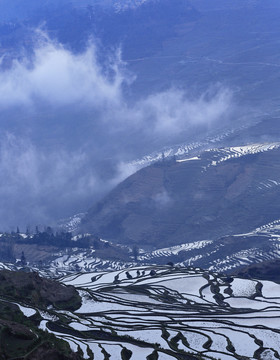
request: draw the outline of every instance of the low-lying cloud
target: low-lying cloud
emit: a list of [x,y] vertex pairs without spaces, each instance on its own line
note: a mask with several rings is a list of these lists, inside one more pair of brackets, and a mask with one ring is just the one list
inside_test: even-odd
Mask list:
[[40,34],[40,39],[32,55],[14,61],[10,67],[0,72],[0,121],[3,135],[0,140],[0,227],[49,222],[59,217],[84,210],[98,197],[139,167],[125,165],[129,161],[166,145],[166,140],[174,143],[186,135],[190,137],[194,128],[207,129],[225,122],[234,109],[231,91],[219,86],[194,98],[186,90],[173,88],[133,101],[127,101],[125,94],[131,85],[134,77],[126,68],[121,59],[120,50],[114,51],[101,64],[98,47],[91,42],[84,53],[75,54],[62,45],[48,39],[44,34]]
[[94,173],[92,168],[88,166],[89,160],[84,152],[67,152],[57,149],[43,152],[27,139],[23,139],[10,134],[7,134],[1,138],[0,153],[0,197],[1,201],[0,206],[0,226],[5,229],[14,227],[17,225],[23,226],[29,224],[45,224],[52,223],[54,219],[68,213],[70,208],[82,203],[89,194],[95,192],[103,187],[98,178]]
[[154,132],[160,135],[167,134],[172,135],[176,135],[186,128],[190,128],[192,126],[200,126],[204,125],[208,127],[223,119],[223,117],[227,117],[232,110],[232,94],[228,89],[218,88],[214,94],[209,98],[207,91],[201,95],[198,99],[189,100],[186,93],[181,90],[173,89],[160,93],[151,95],[139,104],[137,106],[141,114],[145,119],[150,118],[153,123],[153,128]]
[[116,51],[112,59],[108,61],[105,74],[102,67],[97,61],[96,48],[93,43],[90,43],[87,50],[81,54],[74,54],[61,45],[51,41],[46,37],[40,37],[40,41],[38,46],[31,57],[13,61],[12,66],[7,70],[0,73],[0,107],[7,107],[17,105],[22,105],[27,106],[34,105],[39,100],[55,106],[64,106],[76,104],[80,104],[87,106],[103,107],[107,105],[117,104],[121,99],[122,94],[121,90],[121,86],[126,79],[121,71],[122,64],[120,58],[120,53]]

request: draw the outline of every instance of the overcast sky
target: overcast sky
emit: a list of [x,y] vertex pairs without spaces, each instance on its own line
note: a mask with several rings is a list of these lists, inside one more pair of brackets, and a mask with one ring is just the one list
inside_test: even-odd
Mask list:
[[92,39],[83,53],[75,54],[56,41],[51,39],[44,33],[38,31],[33,56],[23,57],[19,60],[14,60],[9,69],[3,70],[0,74],[0,112],[2,126],[0,148],[0,227],[4,229],[15,226],[53,223],[55,220],[87,209],[95,200],[136,169],[126,164],[131,160],[155,150],[159,150],[167,143],[175,143],[185,135],[190,135],[193,129],[207,129],[226,121],[236,109],[231,90],[217,83],[194,98],[188,93],[188,88],[171,88],[162,92],[151,94],[132,103],[127,101],[125,94],[138,75],[127,71],[127,66],[122,60],[121,49],[117,48],[109,52],[107,58],[100,64],[98,60],[98,48]]

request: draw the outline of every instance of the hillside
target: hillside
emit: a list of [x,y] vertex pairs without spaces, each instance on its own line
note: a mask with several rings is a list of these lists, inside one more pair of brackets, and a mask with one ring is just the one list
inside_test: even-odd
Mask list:
[[[255,359],[270,360],[279,359],[280,349],[279,320],[280,316],[279,285],[273,282],[256,278],[243,279],[235,275],[227,275],[194,267],[174,266],[170,265],[161,266],[136,266],[115,271],[109,271],[74,273],[61,277],[59,282],[42,278],[33,273],[1,271],[0,292],[0,360],[20,359],[31,360],[109,360],[173,360]],[[55,297],[67,296],[76,305],[71,307],[54,302],[47,297],[55,293]],[[42,289],[46,289],[46,296],[38,297]],[[75,301],[79,292],[79,304]],[[50,305],[46,306],[45,299]]]
[[[103,360],[105,354],[111,355],[111,359],[152,360],[169,360],[220,359],[224,360],[243,359],[278,359],[280,351],[279,344],[279,285],[269,281],[245,280],[235,277],[229,277],[195,268],[182,268],[166,266],[138,267],[120,271],[70,275],[60,280],[64,283],[73,285],[80,289],[83,300],[83,306],[73,314],[67,314],[72,320],[69,326],[75,331],[67,340],[74,340],[85,352],[86,346],[91,348],[96,359]],[[55,329],[49,320],[47,325],[50,330]]]
[[[0,359],[56,360],[110,360],[171,360],[220,359],[224,360],[243,359],[255,359],[270,360],[279,359],[279,320],[280,316],[279,285],[273,282],[255,279],[242,279],[237,276],[229,276],[192,267],[171,266],[141,266],[115,271],[76,273],[59,278],[60,284],[55,282],[57,289],[62,288],[77,289],[82,301],[75,309],[70,310],[46,307],[40,301],[31,304],[27,298],[16,299],[1,292],[0,311],[0,326],[1,336]],[[9,272],[10,279],[18,279],[19,273]],[[23,273],[21,280],[35,276]],[[13,287],[16,291],[18,287],[13,281]],[[0,275],[7,275],[7,272],[0,271]],[[41,279],[42,284],[47,279]]]
[[[40,327],[40,322],[45,318],[47,309],[54,309],[75,310],[79,308],[81,304],[81,300],[78,293],[74,287],[69,286],[65,286],[53,280],[46,279],[39,277],[37,273],[15,272],[4,270],[0,270],[0,360],[14,359],[39,360],[82,360],[81,356],[72,352],[68,344],[55,336],[42,331]],[[54,319],[54,316],[49,315],[49,319]]]
[[66,310],[74,310],[79,307],[81,301],[77,292],[73,287],[65,287],[53,280],[42,278],[36,273],[32,272],[31,273],[19,272],[13,272],[6,270],[0,270],[0,297],[12,297],[13,299],[21,301],[23,298],[31,305],[39,306],[43,307],[52,306],[65,309]]
[[163,160],[139,171],[117,186],[111,193],[89,210],[82,222],[82,229],[98,235],[109,240],[124,243],[137,243],[143,245],[160,247],[206,239],[214,240],[224,236],[245,233],[279,218],[280,205],[278,200],[280,195],[280,156],[279,144],[265,144],[207,151],[203,152],[199,157],[179,160]]

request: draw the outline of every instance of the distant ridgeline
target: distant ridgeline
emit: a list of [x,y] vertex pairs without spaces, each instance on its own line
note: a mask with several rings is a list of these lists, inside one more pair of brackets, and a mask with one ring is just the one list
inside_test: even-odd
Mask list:
[[26,234],[22,234],[19,232],[3,233],[0,238],[0,261],[5,261],[14,262],[16,258],[20,258],[19,254],[22,251],[21,246],[27,245],[29,246],[34,245],[50,247],[63,248],[72,247],[87,248],[91,247],[98,248],[105,245],[96,236],[88,235],[82,235],[75,237],[75,241],[73,241],[72,234],[71,232],[58,232],[54,233],[51,227],[47,227],[44,231],[41,232],[37,229],[35,234],[30,234],[28,230]]

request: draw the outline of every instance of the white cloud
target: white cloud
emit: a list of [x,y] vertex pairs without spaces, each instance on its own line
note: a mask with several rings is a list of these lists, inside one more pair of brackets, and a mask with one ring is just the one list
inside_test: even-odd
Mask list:
[[153,199],[158,207],[163,208],[167,207],[168,206],[172,203],[172,199],[169,195],[166,190],[164,190],[155,195]]
[[232,95],[230,91],[221,87],[208,99],[206,93],[202,95],[197,99],[189,100],[185,92],[181,90],[172,89],[161,93],[151,95],[137,106],[143,118],[149,118],[152,126],[155,132],[160,135],[163,134],[176,135],[184,129],[199,125],[211,126],[220,121],[223,121],[226,116],[229,116],[232,110]]
[[89,106],[100,107],[120,103],[122,95],[121,86],[126,79],[122,73],[121,68],[122,65],[119,52],[117,52],[111,62],[107,63],[107,74],[105,74],[101,66],[97,61],[96,48],[92,42],[83,54],[74,54],[61,45],[51,41],[46,38],[35,50],[32,59],[14,60],[11,68],[0,73],[0,108],[16,105],[33,105],[38,100],[55,105],[65,106],[78,103]]
[[120,51],[116,51],[108,60],[106,66],[101,66],[98,59],[96,46],[91,42],[85,52],[80,54],[75,54],[61,45],[52,41],[44,34],[40,33],[41,39],[31,59],[15,60],[10,69],[0,72],[0,109],[20,105],[29,106],[44,102],[53,106],[76,106],[87,107],[101,111],[101,118],[110,125],[114,125],[118,130],[124,127],[147,128],[159,135],[166,133],[175,135],[187,126],[206,124],[210,125],[220,120],[231,111],[232,97],[230,91],[221,87],[211,96],[207,93],[202,94],[199,98],[190,100],[184,90],[170,89],[166,91],[150,95],[144,100],[136,101],[134,105],[128,106],[123,96],[123,85],[132,83],[133,77],[125,70]]
[[20,225],[27,224],[27,218],[34,223],[42,221],[50,222],[53,221],[53,214],[62,216],[73,204],[82,203],[88,198],[88,195],[96,192],[102,190],[102,184],[91,168],[88,167],[89,161],[87,155],[81,152],[68,152],[56,149],[47,151],[43,151],[33,144],[27,139],[23,139],[7,133],[1,140],[0,149],[0,226],[4,227],[11,223]]
[[[143,154],[156,137],[158,146],[164,146],[166,138],[175,142],[178,136],[187,129],[189,134],[196,125],[210,127],[224,121],[233,110],[233,101],[230,91],[221,87],[213,93],[204,93],[200,97],[191,99],[184,90],[172,89],[150,95],[131,104],[126,101],[123,89],[124,84],[130,85],[133,77],[126,70],[118,51],[111,56],[104,65],[99,63],[97,48],[92,42],[84,53],[76,54],[43,36],[32,57],[14,61],[10,69],[0,72],[0,110],[11,110],[20,105],[29,120],[28,109],[34,109],[38,122],[23,123],[21,128],[5,125],[8,134],[0,143],[0,225],[6,222],[20,223],[16,219],[29,219],[34,223],[40,218],[47,220],[54,218],[60,214],[64,217],[63,211],[81,211],[82,204],[91,204],[91,199],[130,175],[139,168],[125,163]],[[105,155],[110,159],[111,168],[105,169],[102,175],[96,171]],[[161,193],[156,200],[162,205],[168,203],[168,197]],[[79,109],[77,118],[67,121],[70,112]],[[83,132],[67,131],[75,123],[77,129],[83,125]],[[50,115],[40,113],[42,103],[44,111],[50,109]],[[18,119],[11,116],[10,122],[18,125]],[[59,114],[54,122],[53,115],[59,107]],[[67,114],[63,117],[63,109],[68,110]],[[60,145],[64,141],[68,146]]]

